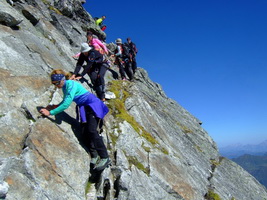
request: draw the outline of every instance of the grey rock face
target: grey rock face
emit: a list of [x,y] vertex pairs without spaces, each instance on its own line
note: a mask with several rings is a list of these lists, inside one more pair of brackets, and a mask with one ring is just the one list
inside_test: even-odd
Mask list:
[[1,183],[0,181],[0,198],[5,198],[8,191],[9,186],[8,185],[7,183],[2,181]]
[[[105,77],[107,90],[117,98],[106,101],[110,111],[105,120],[105,125],[102,136],[107,146],[112,162],[112,166],[104,170],[96,185],[92,184],[87,196],[86,191],[88,184],[90,158],[81,139],[79,123],[75,119],[75,104],[59,115],[43,119],[38,112],[41,107],[53,103],[60,103],[63,94],[50,85],[49,74],[52,69],[61,68],[67,71],[73,71],[76,61],[71,57],[80,50],[80,43],[86,41],[86,31],[90,30],[101,38],[106,36],[95,24],[91,16],[82,8],[82,1],[74,0],[57,1],[53,0],[21,0],[16,2],[13,7],[5,1],[0,1],[0,148],[0,197],[9,200],[17,199],[38,200],[86,199],[149,200],[172,200],[176,199],[195,200],[207,199],[209,194],[217,194],[222,199],[249,200],[266,199],[267,195],[266,189],[261,185],[250,175],[240,167],[229,160],[220,156],[216,144],[208,134],[201,126],[201,121],[193,116],[176,102],[166,96],[160,85],[152,81],[144,69],[138,68],[133,82],[116,80],[119,74],[117,66],[112,66],[107,72]],[[112,53],[116,47],[112,43],[107,45]],[[94,92],[85,81],[83,84],[89,91]]]
[[15,18],[11,15],[7,13],[3,12],[0,12],[0,23],[7,26],[11,27],[15,27],[16,26],[22,22],[22,20],[19,20]]
[[[3,2],[0,9],[0,24],[10,27],[15,27],[21,23],[23,19],[22,19],[16,11],[14,12],[13,8],[6,2]],[[13,2],[8,2],[11,4],[13,4]]]

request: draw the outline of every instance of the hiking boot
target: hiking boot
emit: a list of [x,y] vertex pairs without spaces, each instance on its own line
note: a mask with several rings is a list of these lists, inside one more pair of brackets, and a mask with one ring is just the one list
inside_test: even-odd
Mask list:
[[95,166],[97,162],[100,158],[98,155],[97,157],[95,157],[91,158],[90,165],[91,166]]
[[112,161],[108,158],[102,158],[102,160],[101,158],[97,164],[94,169],[98,171],[101,171],[105,169],[111,162]]

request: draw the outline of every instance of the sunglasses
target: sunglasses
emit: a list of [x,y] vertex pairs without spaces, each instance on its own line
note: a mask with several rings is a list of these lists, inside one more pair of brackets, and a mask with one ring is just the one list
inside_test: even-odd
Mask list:
[[56,86],[60,84],[62,82],[60,81],[55,81],[57,82],[52,82],[52,84],[54,84]]

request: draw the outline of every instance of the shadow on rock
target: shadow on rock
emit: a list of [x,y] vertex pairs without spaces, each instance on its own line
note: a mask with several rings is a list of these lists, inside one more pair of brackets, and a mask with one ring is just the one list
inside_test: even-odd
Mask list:
[[108,68],[108,71],[110,71],[112,75],[113,78],[115,79],[119,79],[119,77],[118,73],[110,68]]
[[[88,151],[88,149],[85,144],[83,135],[82,134],[82,129],[80,123],[74,118],[69,115],[65,112],[64,111],[60,113],[56,115],[55,114],[55,119],[51,118],[52,117],[40,115],[38,118],[46,118],[50,120],[52,122],[58,124],[62,124],[62,122],[64,122],[72,126],[71,127],[71,128],[74,134],[78,140],[80,144],[85,150],[87,153]],[[38,113],[43,107],[37,106]]]

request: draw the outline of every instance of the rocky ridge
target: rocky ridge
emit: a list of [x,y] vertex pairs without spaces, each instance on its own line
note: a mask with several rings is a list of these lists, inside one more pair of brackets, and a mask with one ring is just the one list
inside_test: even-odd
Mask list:
[[[52,69],[59,68],[72,72],[76,62],[70,57],[78,52],[80,45],[85,39],[85,31],[90,30],[101,38],[106,38],[105,33],[95,26],[93,19],[84,9],[80,0],[15,0],[13,6],[4,0],[0,4],[0,72],[0,106],[0,198],[9,200],[18,199],[36,200],[91,199],[145,200],[166,199],[170,200],[175,199],[196,200],[217,198],[228,200],[260,200],[267,199],[267,190],[249,174],[234,162],[220,156],[215,142],[201,126],[201,122],[173,100],[166,96],[160,85],[150,80],[146,70],[138,68],[134,82],[115,80],[118,74],[117,68],[113,65],[106,74],[107,90],[116,94],[116,98],[108,101],[110,112],[106,118],[105,127],[102,135],[108,147],[112,162],[112,166],[103,171],[99,181],[89,187],[88,183],[90,158],[85,149],[80,138],[79,124],[75,121],[75,105],[55,117],[42,118],[37,109],[50,103],[59,103],[62,93],[51,86],[48,76]],[[83,85],[93,92],[89,84],[85,81]]]

